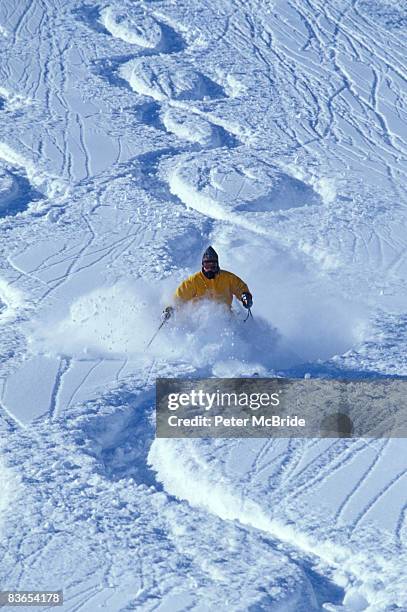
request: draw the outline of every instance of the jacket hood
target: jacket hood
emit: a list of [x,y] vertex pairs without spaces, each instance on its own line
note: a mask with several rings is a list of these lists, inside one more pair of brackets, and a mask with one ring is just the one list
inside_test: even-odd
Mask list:
[[202,262],[205,260],[210,260],[219,262],[218,261],[218,255],[211,245],[209,246],[204,253],[202,257]]

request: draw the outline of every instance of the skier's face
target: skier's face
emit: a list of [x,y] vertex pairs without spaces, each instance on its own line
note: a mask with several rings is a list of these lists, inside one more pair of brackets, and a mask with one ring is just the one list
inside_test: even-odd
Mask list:
[[216,272],[218,269],[218,262],[215,260],[204,260],[202,265],[205,272]]

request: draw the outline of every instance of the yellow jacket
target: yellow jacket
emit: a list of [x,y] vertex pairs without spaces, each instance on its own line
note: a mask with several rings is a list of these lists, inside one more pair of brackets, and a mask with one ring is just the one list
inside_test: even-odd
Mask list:
[[241,302],[242,293],[249,292],[247,285],[236,275],[228,271],[222,270],[212,279],[209,279],[200,271],[192,275],[180,284],[175,293],[175,301],[180,302],[205,298],[212,299],[218,302],[223,303],[231,307],[234,295]]

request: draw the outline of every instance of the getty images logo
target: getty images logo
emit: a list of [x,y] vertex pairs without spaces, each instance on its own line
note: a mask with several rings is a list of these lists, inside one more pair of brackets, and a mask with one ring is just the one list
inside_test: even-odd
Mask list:
[[252,410],[257,410],[263,407],[277,407],[280,403],[280,396],[281,390],[272,393],[222,392],[218,389],[213,392],[204,391],[203,389],[192,389],[187,392],[168,393],[168,410],[175,411],[181,408],[191,406],[200,408],[206,411],[210,411],[214,408],[223,408],[230,407],[249,408]]

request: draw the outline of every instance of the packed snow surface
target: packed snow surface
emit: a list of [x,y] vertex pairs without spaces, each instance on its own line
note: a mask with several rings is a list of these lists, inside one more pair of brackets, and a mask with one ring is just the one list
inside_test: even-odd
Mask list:
[[[2,589],[64,589],[64,610],[261,610],[297,612],[314,610],[382,612],[407,609],[405,582],[407,527],[405,439],[258,439],[200,440],[154,439],[154,386],[156,377],[321,376],[344,378],[406,376],[407,304],[407,133],[406,10],[401,3],[387,0],[171,1],[4,0],[0,5],[0,481],[0,584]],[[146,348],[179,281],[200,268],[202,253],[210,243],[219,253],[221,266],[243,277],[255,297],[252,320],[235,301],[232,313],[206,302],[178,313]]]

